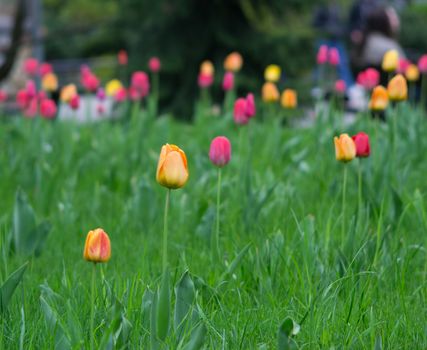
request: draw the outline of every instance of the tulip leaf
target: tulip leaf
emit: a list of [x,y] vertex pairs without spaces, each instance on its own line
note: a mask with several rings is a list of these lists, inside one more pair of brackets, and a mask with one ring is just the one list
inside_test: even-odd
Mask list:
[[0,312],[3,313],[6,309],[9,303],[14,292],[21,281],[28,264],[28,261],[26,263],[13,272],[3,284],[0,288]]
[[181,349],[184,350],[196,350],[201,349],[204,343],[204,339],[206,334],[206,328],[204,324],[200,323],[191,334],[191,338],[189,342]]
[[290,350],[297,349],[297,345],[291,337],[299,332],[299,325],[295,323],[294,322],[291,318],[287,317],[287,318],[283,320],[283,321],[279,327],[278,334],[278,350]]
[[184,273],[181,278],[176,285],[175,288],[176,299],[174,317],[174,324],[177,337],[178,341],[182,337],[183,329],[184,331],[185,321],[191,310],[195,300],[195,289],[194,284],[187,269]]
[[222,283],[227,277],[233,273],[240,263],[244,256],[248,251],[251,245],[251,243],[248,243],[239,253],[234,259],[225,272],[221,275],[220,279],[220,283]]
[[158,297],[158,293],[156,292],[157,293],[153,293],[153,295],[151,307],[150,328],[150,336],[151,350],[155,350],[159,348],[159,342],[157,338],[157,311]]
[[71,345],[69,340],[60,321],[57,313],[48,303],[42,295],[40,299],[42,309],[45,316],[46,322],[48,327],[53,334],[55,334],[55,350],[64,350],[71,349]]
[[142,320],[141,322],[144,328],[149,329],[150,325],[150,319],[151,311],[154,300],[154,293],[148,287],[144,292],[144,293],[142,297]]
[[160,287],[158,291],[157,309],[156,322],[156,332],[159,340],[164,341],[168,335],[170,319],[170,302],[169,277],[169,271],[170,270],[166,269],[163,274]]

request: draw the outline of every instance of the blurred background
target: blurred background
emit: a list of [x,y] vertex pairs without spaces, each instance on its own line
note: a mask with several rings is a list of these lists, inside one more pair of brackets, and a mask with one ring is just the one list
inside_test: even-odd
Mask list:
[[[307,96],[313,83],[317,48],[322,41],[331,40],[342,45],[354,77],[358,68],[354,59],[368,13],[373,5],[392,5],[400,19],[400,28],[396,33],[395,38],[405,50],[407,56],[415,61],[421,53],[427,52],[427,1],[405,0],[388,1],[366,0],[352,1],[284,0],[101,0],[0,0],[0,84],[20,85],[25,78],[21,72],[21,64],[28,56],[51,62],[59,76],[61,84],[78,80],[79,68],[82,63],[88,63],[104,82],[118,76],[117,51],[125,49],[129,56],[128,76],[134,70],[147,70],[148,58],[158,56],[162,62],[160,104],[165,111],[172,111],[180,118],[189,118],[193,107],[188,101],[198,95],[197,79],[200,63],[206,59],[212,60],[221,77],[223,59],[230,52],[237,51],[244,57],[244,67],[239,76],[239,92],[258,91],[262,85],[264,68],[271,63],[279,64],[284,72],[283,79],[298,90],[303,102],[305,91]],[[221,78],[214,84],[220,86]],[[220,88],[212,90],[222,93]]]

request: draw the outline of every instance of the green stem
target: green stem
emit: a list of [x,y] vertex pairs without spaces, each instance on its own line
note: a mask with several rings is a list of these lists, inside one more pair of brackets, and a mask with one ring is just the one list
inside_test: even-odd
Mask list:
[[163,240],[163,247],[162,260],[163,272],[165,272],[167,268],[167,260],[168,240],[168,212],[169,208],[170,194],[171,190],[169,188],[167,191],[165,203],[164,218]]
[[421,108],[424,112],[426,108],[426,96],[427,92],[425,91],[427,86],[427,81],[426,83],[427,75],[427,74],[422,74],[421,83],[421,101],[420,99],[421,104]]
[[362,206],[362,165],[362,161],[359,157],[358,168],[358,201],[359,211],[361,210]]
[[343,185],[342,194],[342,235],[341,240],[343,244],[344,242],[344,240],[346,228],[345,222],[346,214],[346,196],[347,176],[347,165],[344,165]]
[[216,216],[216,228],[215,241],[215,245],[217,253],[217,257],[220,258],[221,254],[219,245],[220,219],[220,207],[221,187],[221,168],[218,168],[218,172],[217,193],[217,200],[216,207],[217,211]]
[[90,326],[90,348],[91,350],[95,350],[95,347],[94,342],[95,344],[94,325],[95,305],[95,288],[96,268],[96,263],[93,263],[92,275],[91,284],[91,305]]

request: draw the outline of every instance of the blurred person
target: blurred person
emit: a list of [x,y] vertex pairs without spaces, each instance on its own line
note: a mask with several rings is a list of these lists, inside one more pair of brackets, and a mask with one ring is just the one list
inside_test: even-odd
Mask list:
[[371,13],[375,11],[380,6],[381,0],[355,0],[350,9],[348,25],[349,27],[350,39],[353,45],[360,45],[363,40],[363,35],[366,25],[367,19]]

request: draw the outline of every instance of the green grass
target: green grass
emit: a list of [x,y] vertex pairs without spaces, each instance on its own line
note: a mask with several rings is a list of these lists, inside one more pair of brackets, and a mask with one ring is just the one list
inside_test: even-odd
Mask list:
[[[82,255],[86,234],[91,229],[102,227],[109,234],[112,244],[112,259],[107,263],[98,270],[95,329],[98,343],[108,327],[113,293],[121,302],[121,313],[130,323],[130,349],[149,348],[149,331],[142,297],[146,289],[156,290],[161,278],[161,243],[166,190],[156,183],[155,174],[160,147],[166,142],[177,144],[186,152],[189,164],[190,179],[184,188],[172,192],[169,216],[169,261],[172,285],[188,269],[196,286],[197,296],[207,330],[205,349],[277,349],[277,331],[282,320],[289,316],[302,327],[294,339],[301,349],[343,348],[348,349],[372,349],[381,338],[383,349],[422,349],[427,347],[427,292],[426,225],[427,121],[420,111],[401,104],[398,111],[396,152],[392,153],[392,129],[390,125],[361,118],[348,128],[340,129],[339,113],[333,114],[334,123],[321,119],[308,129],[284,128],[271,119],[262,123],[255,120],[241,130],[232,124],[231,117],[201,120],[194,125],[182,124],[164,117],[150,124],[141,113],[133,122],[103,122],[87,125],[5,117],[0,126],[0,217],[1,249],[0,282],[29,259],[29,266],[6,311],[1,316],[0,349],[19,349],[20,338],[24,349],[53,349],[59,326],[49,326],[41,299],[59,319],[67,336],[80,340],[70,345],[76,350],[89,345],[89,335],[91,264],[83,260]],[[31,258],[11,253],[6,242],[11,232],[15,193],[19,187],[27,194],[40,222],[46,218],[52,226],[41,256]],[[343,132],[353,133],[367,131],[371,138],[372,157],[349,163],[344,238],[342,234],[342,182],[344,165],[335,160],[333,136]],[[223,260],[212,259],[211,236],[215,229],[217,172],[207,155],[211,139],[219,135],[229,136],[233,148],[232,161],[223,169],[220,244]],[[250,247],[232,274],[224,276],[227,266],[249,242]],[[362,171],[363,204],[358,208],[358,166]]]

